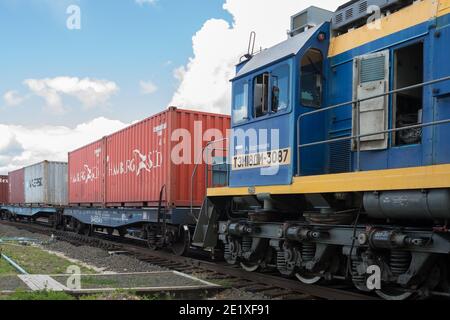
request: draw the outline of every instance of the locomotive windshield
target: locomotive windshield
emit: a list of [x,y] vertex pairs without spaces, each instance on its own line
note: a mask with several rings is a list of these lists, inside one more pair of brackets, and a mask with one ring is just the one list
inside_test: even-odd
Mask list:
[[290,68],[288,64],[284,64],[273,70],[272,75],[272,106],[271,108],[274,113],[288,109],[289,105],[289,87],[290,83],[289,79],[290,75]]
[[291,99],[290,95],[291,73],[291,68],[289,63],[286,61],[271,68],[265,72],[253,75],[248,78],[235,81],[233,85],[233,123],[238,124],[247,120],[259,118],[264,116],[281,112],[289,108]]
[[239,81],[234,84],[233,112],[233,123],[236,124],[248,119],[248,99],[249,87],[247,82],[243,80]]

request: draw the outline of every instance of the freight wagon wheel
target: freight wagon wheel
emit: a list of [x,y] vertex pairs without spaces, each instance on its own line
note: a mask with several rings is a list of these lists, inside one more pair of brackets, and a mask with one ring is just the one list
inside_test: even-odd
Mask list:
[[52,216],[48,217],[48,223],[50,224],[51,228],[56,229],[57,224],[56,219],[56,217],[55,216]]
[[91,225],[85,225],[85,230],[84,234],[89,237],[93,235],[94,229],[95,228]]
[[180,229],[180,235],[176,242],[174,243],[173,244],[171,248],[173,253],[178,256],[182,256],[186,254],[188,251],[190,247],[190,242],[191,236],[188,227],[182,226]]
[[114,232],[114,229],[112,228],[106,228],[107,234],[110,236],[112,236]]
[[121,237],[125,237],[127,234],[127,229],[124,227],[122,227],[118,229],[119,236]]
[[84,234],[85,233],[86,225],[82,223],[77,221],[76,223],[75,221],[76,226],[75,227],[76,232],[80,235]]

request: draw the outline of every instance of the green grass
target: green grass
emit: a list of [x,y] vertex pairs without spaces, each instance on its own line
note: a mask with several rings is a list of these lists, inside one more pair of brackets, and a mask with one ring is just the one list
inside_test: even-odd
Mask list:
[[[16,262],[30,274],[66,274],[68,267],[75,265],[68,260],[53,254],[47,252],[38,247],[30,246],[23,246],[7,244],[1,246],[2,252]],[[82,273],[93,273],[93,271],[85,267],[79,266]],[[5,269],[6,273],[7,269]]]
[[8,295],[1,295],[0,300],[23,300],[27,301],[34,300],[47,300],[51,301],[60,300],[76,300],[73,296],[63,292],[43,291],[27,292],[23,291],[18,291]]
[[107,279],[99,277],[82,276],[81,281],[82,287],[97,286],[105,287],[109,287],[113,288],[119,286],[119,282],[112,279]]
[[152,301],[157,300],[174,300],[176,296],[169,293],[156,293],[154,294],[148,295],[144,295],[142,296],[142,300]]
[[131,291],[127,291],[118,289],[118,290],[108,293],[102,293],[89,295],[85,295],[80,297],[79,300],[142,300],[142,298],[138,297],[135,292]]
[[16,270],[5,260],[4,259],[0,259],[0,276],[14,275],[17,274]]

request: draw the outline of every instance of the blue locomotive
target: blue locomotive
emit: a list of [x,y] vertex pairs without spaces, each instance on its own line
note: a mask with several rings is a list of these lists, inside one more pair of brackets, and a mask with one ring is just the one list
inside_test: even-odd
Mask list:
[[204,248],[222,248],[227,263],[240,265],[249,272],[263,268],[275,268],[284,275],[297,277],[301,281],[308,284],[348,279],[362,291],[375,290],[382,297],[388,299],[403,299],[434,294],[449,296],[450,206],[450,129],[450,0],[401,1],[397,0],[355,0],[342,5],[335,13],[312,7],[292,17],[292,29],[287,40],[271,48],[255,54],[249,53],[238,65],[233,79],[232,120],[233,133],[229,142],[229,186],[208,189],[207,199],[199,217],[193,241]]

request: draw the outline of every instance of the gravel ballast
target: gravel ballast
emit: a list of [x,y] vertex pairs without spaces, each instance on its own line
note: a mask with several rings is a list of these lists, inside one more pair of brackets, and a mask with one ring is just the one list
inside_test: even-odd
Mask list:
[[[0,238],[15,237],[20,237],[36,239],[41,243],[40,246],[45,250],[72,260],[78,264],[81,264],[94,270],[99,273],[123,273],[144,272],[167,271],[168,269],[157,266],[147,262],[140,261],[133,257],[117,254],[111,254],[103,249],[86,246],[75,246],[70,243],[62,241],[54,240],[47,236],[25,230],[3,225],[0,223]],[[219,300],[263,300],[268,298],[262,294],[252,293],[237,289],[226,289],[210,299]],[[192,280],[183,279],[182,277],[176,277],[175,282],[169,284],[175,286],[192,285]]]

